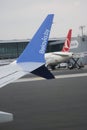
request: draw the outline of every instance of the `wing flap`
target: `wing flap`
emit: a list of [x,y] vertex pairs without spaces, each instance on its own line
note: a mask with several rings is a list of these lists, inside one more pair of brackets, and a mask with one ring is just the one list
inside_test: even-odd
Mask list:
[[8,84],[13,82],[14,81],[27,74],[27,72],[19,71],[15,71],[17,72],[11,73],[11,74],[4,77],[0,79],[0,88]]

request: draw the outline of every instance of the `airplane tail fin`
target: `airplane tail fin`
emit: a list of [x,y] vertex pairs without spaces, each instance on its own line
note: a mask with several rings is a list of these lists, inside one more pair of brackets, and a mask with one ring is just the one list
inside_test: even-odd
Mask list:
[[67,35],[64,45],[62,49],[62,52],[69,52],[70,48],[71,39],[72,33],[72,29],[70,29]]
[[45,57],[44,59],[45,51],[47,46],[48,40],[50,33],[51,28],[53,21],[54,14],[49,14],[43,22],[35,34],[32,39],[23,52],[19,57],[17,60],[17,63],[21,65],[24,71],[30,72],[45,78],[49,79],[54,78],[54,77],[49,70],[46,69],[44,65],[44,68],[43,66],[45,63]]

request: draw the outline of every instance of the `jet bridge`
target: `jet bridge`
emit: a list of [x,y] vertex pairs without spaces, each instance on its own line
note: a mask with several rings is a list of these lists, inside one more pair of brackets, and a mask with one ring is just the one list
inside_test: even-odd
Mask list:
[[84,67],[84,65],[81,60],[82,57],[84,57],[84,54],[82,53],[76,53],[72,55],[74,56],[68,61],[68,68],[71,69],[76,68],[80,69],[80,68]]

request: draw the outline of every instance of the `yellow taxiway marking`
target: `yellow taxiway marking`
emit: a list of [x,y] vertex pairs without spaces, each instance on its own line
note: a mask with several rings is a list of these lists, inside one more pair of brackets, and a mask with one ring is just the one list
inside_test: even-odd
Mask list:
[[[61,75],[57,75],[56,74],[55,79],[68,78],[80,77],[87,76],[87,73],[81,73],[77,74],[71,74]],[[33,78],[22,78],[15,81],[16,82],[26,82],[33,81],[46,80],[43,78],[39,77],[35,77]]]

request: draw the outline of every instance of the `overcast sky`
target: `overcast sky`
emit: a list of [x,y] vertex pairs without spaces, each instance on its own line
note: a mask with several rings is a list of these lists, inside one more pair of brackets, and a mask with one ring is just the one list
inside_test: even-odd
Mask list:
[[54,19],[54,23],[53,23],[50,36],[51,38],[56,37],[65,37],[69,28],[72,28],[73,32],[73,36],[76,36],[81,34],[81,30],[79,28],[80,26],[84,26],[85,24],[84,33],[85,34],[87,34],[87,0],[0,0],[0,40],[20,39],[31,39],[35,32],[41,24],[45,18],[49,13],[51,13],[55,14]]

